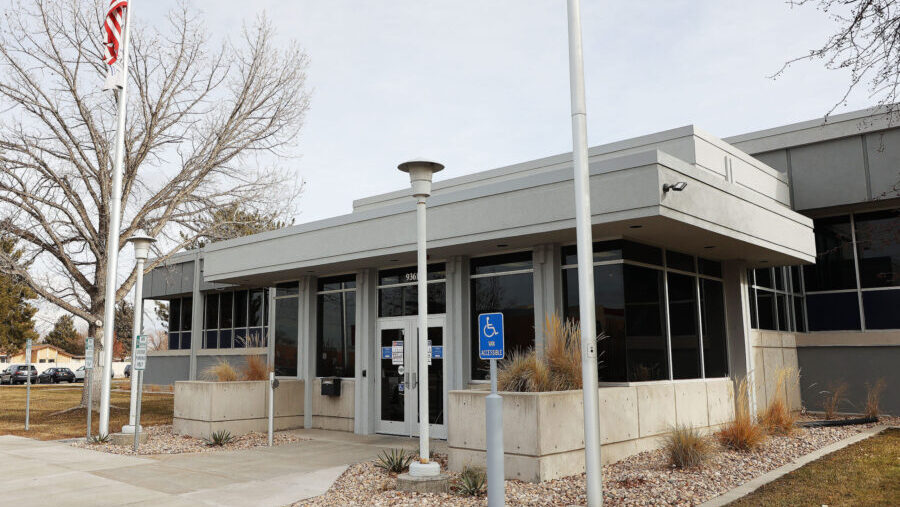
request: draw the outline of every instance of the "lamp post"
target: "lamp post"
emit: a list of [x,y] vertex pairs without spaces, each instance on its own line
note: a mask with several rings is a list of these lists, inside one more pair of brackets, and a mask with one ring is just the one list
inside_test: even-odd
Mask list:
[[127,240],[133,245],[136,262],[136,272],[133,327],[132,336],[132,370],[130,378],[130,400],[129,423],[122,427],[122,433],[135,434],[138,391],[139,387],[137,373],[134,369],[135,350],[137,345],[137,336],[141,334],[142,330],[143,304],[142,293],[144,263],[148,257],[150,246],[156,241],[152,237],[138,233]]
[[429,416],[428,367],[427,355],[428,322],[426,232],[426,199],[431,195],[432,175],[445,167],[441,164],[428,161],[410,161],[399,165],[398,169],[409,174],[413,196],[416,200],[417,222],[417,260],[418,314],[417,366],[418,380],[420,461],[410,464],[409,475],[423,477],[437,476],[441,473],[439,463],[429,461]]

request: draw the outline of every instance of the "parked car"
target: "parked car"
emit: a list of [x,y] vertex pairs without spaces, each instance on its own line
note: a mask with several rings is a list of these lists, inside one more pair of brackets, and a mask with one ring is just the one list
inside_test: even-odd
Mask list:
[[[76,382],[84,382],[85,380],[85,368],[83,365],[76,369],[74,373]],[[114,378],[114,372],[111,372],[111,378]],[[97,370],[97,368],[94,369]]]
[[[21,364],[12,364],[0,374],[0,384],[12,384],[25,383],[29,377],[28,366]],[[30,365],[30,377],[32,383],[36,383],[38,378],[38,372],[34,365]]]
[[126,378],[130,378],[131,374],[132,367],[131,364],[127,364],[124,370],[124,375]]
[[39,375],[38,379],[38,383],[49,383],[53,384],[63,382],[71,383],[75,381],[75,374],[68,368],[52,367],[54,368],[49,368]]

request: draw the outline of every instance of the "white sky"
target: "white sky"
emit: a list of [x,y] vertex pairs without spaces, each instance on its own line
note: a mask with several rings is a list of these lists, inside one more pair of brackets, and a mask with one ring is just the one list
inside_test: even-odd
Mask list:
[[[307,182],[306,191],[299,204],[297,224],[350,212],[353,199],[407,187],[409,180],[395,169],[399,162],[423,156],[446,164],[438,180],[571,151],[566,10],[564,0],[253,0],[189,0],[205,13],[206,29],[215,37],[237,37],[243,24],[263,12],[276,22],[280,42],[294,37],[312,59],[307,78],[313,94],[307,122],[294,150],[295,158],[283,162]],[[676,0],[637,2],[582,0],[589,142],[595,145],[694,123],[721,137],[823,116],[842,95],[846,86],[846,73],[825,70],[821,61],[797,64],[778,80],[768,78],[787,60],[820,45],[836,27],[832,20],[812,7],[792,8],[783,0]],[[164,12],[177,4],[177,0],[133,1],[133,22],[143,24],[161,23]],[[865,108],[876,102],[859,92],[838,112]]]

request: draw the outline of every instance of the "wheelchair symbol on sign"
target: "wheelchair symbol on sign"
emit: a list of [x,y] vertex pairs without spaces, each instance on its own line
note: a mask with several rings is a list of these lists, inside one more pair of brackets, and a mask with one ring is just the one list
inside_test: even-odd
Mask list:
[[488,318],[485,318],[486,323],[483,329],[483,336],[486,338],[492,338],[498,334],[497,330],[495,329]]

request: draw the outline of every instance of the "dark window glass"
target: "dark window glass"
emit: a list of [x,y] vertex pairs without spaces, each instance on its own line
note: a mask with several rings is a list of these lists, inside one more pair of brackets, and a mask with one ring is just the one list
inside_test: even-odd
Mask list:
[[255,327],[261,326],[263,322],[264,302],[266,292],[263,290],[252,290],[249,297],[248,326]]
[[330,291],[355,288],[356,274],[348,274],[346,275],[336,276],[325,278],[319,278],[317,282],[317,291]]
[[706,275],[721,278],[722,276],[722,267],[720,262],[716,261],[709,260],[701,258],[698,258],[698,263],[699,273]]
[[247,309],[248,291],[235,291],[234,298],[234,327],[238,328],[247,327]]
[[317,308],[317,354],[316,375],[320,377],[354,377],[355,341],[355,291],[319,294]]
[[624,281],[626,333],[627,376],[629,381],[668,380],[668,361],[663,310],[663,276],[662,271],[630,265],[624,265]]
[[807,319],[810,331],[845,330],[860,330],[860,322],[858,297],[856,292],[848,292],[844,293],[810,294],[806,296]]
[[219,348],[232,348],[232,329],[223,329],[219,331]]
[[695,283],[695,277],[673,273],[668,273],[669,318],[671,333],[673,379],[701,378],[698,324],[697,294]]
[[816,264],[804,266],[804,276],[807,292],[816,291],[848,289],[856,288],[856,282],[849,216],[843,216],[823,219],[818,219],[814,221],[816,247],[817,255]]
[[900,286],[900,209],[872,213],[858,214],[854,217],[855,223],[860,280],[861,288]]
[[758,329],[757,311],[756,298],[756,289],[750,288],[748,292],[749,294],[749,302],[750,314],[751,328]]
[[785,290],[786,287],[785,282],[785,278],[784,269],[781,267],[774,268],[775,284],[775,288],[778,290]]
[[867,329],[900,329],[900,290],[880,290],[878,291],[865,291],[862,293],[865,318]]
[[234,339],[233,337],[234,348],[242,348],[247,346],[247,339],[246,341],[247,333],[247,328],[236,328],[234,331]]
[[193,324],[192,320],[193,308],[193,302],[192,297],[186,297],[181,300],[181,325],[180,330],[185,331],[191,331]]
[[800,274],[801,272],[801,266],[790,266],[790,273],[793,285],[792,288],[793,293],[800,294],[802,293],[802,287]]
[[799,332],[806,332],[805,322],[803,317],[804,313],[803,311],[804,299],[802,296],[793,296],[794,304],[794,318],[795,330]]
[[471,274],[476,275],[507,272],[532,269],[532,253],[530,251],[501,255],[475,258],[471,260]]
[[233,292],[225,292],[220,295],[220,308],[219,310],[220,314],[219,327],[221,329],[233,328]]
[[776,323],[775,296],[774,292],[762,290],[757,290],[757,305],[758,329],[769,330],[776,330]]
[[705,279],[700,279],[701,315],[703,336],[704,364],[706,378],[724,377],[728,376],[727,341],[723,286],[722,282]]
[[177,332],[181,330],[180,323],[181,312],[180,311],[181,303],[181,299],[174,299],[169,302],[169,313],[168,330]]
[[218,318],[219,298],[219,294],[207,294],[205,302],[205,329],[218,329]]
[[517,274],[476,278],[471,280],[472,316],[472,344],[471,348],[472,360],[472,379],[481,380],[488,378],[489,362],[478,359],[478,343],[477,316],[482,313],[502,312],[504,316],[505,346],[507,357],[516,351],[523,351],[534,346],[534,316],[533,273],[521,273]]
[[191,339],[192,333],[188,331],[183,331],[185,332],[181,332],[180,345],[180,349],[191,349]]
[[170,331],[168,334],[168,348],[171,350],[178,350],[180,347],[179,341],[180,337],[180,333],[174,331],[174,333]]
[[[418,286],[412,285],[410,286],[389,287],[379,289],[379,317],[405,316],[418,315]],[[444,314],[446,310],[446,287],[444,282],[428,283],[428,314]]]
[[218,331],[214,330],[205,332],[205,341],[204,348],[218,348]]
[[645,245],[628,241],[623,241],[623,248],[624,258],[628,260],[662,266],[662,250],[658,248]]
[[[443,359],[433,358],[428,369],[429,411],[428,419],[430,424],[443,424],[444,420],[443,399]],[[428,340],[432,346],[444,346],[443,339],[443,327],[428,327]]]
[[[405,267],[379,271],[379,285],[392,285],[417,282],[417,266]],[[441,280],[446,278],[446,270],[444,262],[443,263],[431,264],[427,266],[427,280]]]
[[760,268],[755,270],[756,281],[756,285],[760,287],[773,288],[772,276],[770,268]]
[[672,251],[666,250],[666,263],[668,268],[691,272],[696,272],[694,264],[694,259],[692,256]]
[[[613,260],[618,260],[622,259],[622,240],[613,240],[611,241],[594,242],[593,247],[593,262],[599,262]],[[576,245],[570,245],[562,248],[562,265],[577,265],[577,249]]]
[[289,282],[287,283],[281,283],[276,286],[276,297],[289,296],[295,296],[299,295],[299,286],[298,282]]
[[275,306],[274,355],[274,367],[276,375],[283,376],[297,376],[298,346],[298,298],[276,299]]
[[777,325],[778,330],[783,331],[790,331],[787,316],[787,297],[783,294],[776,294],[776,307],[778,320]]
[[[613,264],[609,265],[594,266],[595,308],[597,332],[605,334],[605,338],[598,343],[598,357],[599,379],[606,382],[627,380],[626,369],[625,312],[623,278],[623,264]],[[580,321],[577,268],[563,269],[563,290],[565,318]]]

